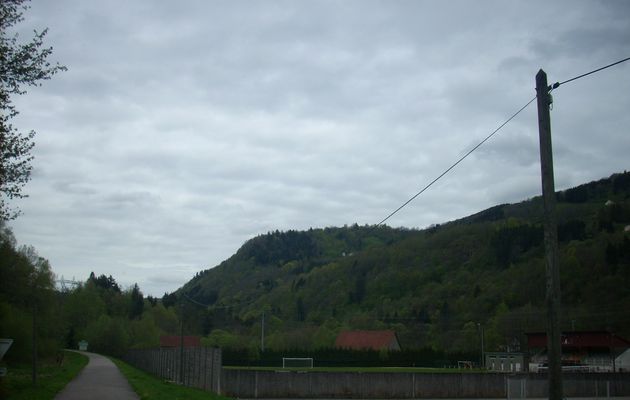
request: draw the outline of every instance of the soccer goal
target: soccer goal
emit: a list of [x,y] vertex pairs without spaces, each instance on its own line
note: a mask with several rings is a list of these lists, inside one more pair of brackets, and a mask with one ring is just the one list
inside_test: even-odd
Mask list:
[[282,361],[283,363],[282,367],[285,368],[313,368],[313,358],[295,358],[283,357]]
[[471,369],[473,368],[473,364],[472,361],[458,361],[458,369]]

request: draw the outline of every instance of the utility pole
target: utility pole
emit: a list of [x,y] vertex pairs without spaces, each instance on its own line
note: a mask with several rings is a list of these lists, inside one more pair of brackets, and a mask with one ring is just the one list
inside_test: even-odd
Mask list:
[[32,362],[31,375],[33,387],[37,387],[38,383],[38,350],[37,325],[38,301],[39,297],[38,284],[38,275],[36,271],[31,272],[32,296],[32,356],[31,354]]
[[544,233],[546,268],[546,287],[547,329],[549,400],[563,400],[561,353],[561,335],[559,323],[560,293],[559,263],[557,233],[557,224],[555,207],[556,201],[555,195],[552,148],[550,118],[549,110],[552,102],[546,74],[542,69],[536,74],[536,85],[540,149],[542,190],[544,207]]
[[180,338],[180,359],[179,372],[180,384],[184,386],[184,302],[182,298],[181,305]]
[[480,362],[479,364],[482,369],[485,368],[484,344],[484,329],[482,324],[481,323],[477,323],[480,336],[481,347]]
[[32,383],[33,387],[37,387],[38,367],[38,356],[37,345],[38,347],[37,338],[37,312],[36,293],[34,297],[32,320],[32,369],[31,373],[32,377]]
[[264,309],[262,313],[261,330],[261,352],[264,352],[265,350],[264,340],[265,330],[265,312]]
[[483,325],[480,325],[481,335],[481,352],[482,360],[481,364],[482,368],[485,368],[485,361],[484,338],[484,329]]

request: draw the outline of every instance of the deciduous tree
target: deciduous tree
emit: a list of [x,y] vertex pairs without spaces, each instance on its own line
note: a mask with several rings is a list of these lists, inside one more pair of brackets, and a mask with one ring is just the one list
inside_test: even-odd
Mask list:
[[67,69],[63,66],[58,64],[52,64],[47,60],[52,53],[52,47],[45,47],[43,41],[48,29],[39,32],[35,31],[32,39],[24,43],[20,43],[18,34],[10,32],[14,26],[23,20],[22,14],[28,7],[23,0],[1,0],[0,5],[0,168],[0,220],[14,219],[20,212],[6,204],[8,199],[25,197],[22,191],[23,186],[27,183],[30,178],[32,167],[31,162],[33,158],[31,151],[34,145],[33,139],[36,132],[22,133],[11,124],[11,119],[19,113],[12,102],[12,96],[26,94],[26,87],[41,85],[42,81],[49,79],[58,72]]

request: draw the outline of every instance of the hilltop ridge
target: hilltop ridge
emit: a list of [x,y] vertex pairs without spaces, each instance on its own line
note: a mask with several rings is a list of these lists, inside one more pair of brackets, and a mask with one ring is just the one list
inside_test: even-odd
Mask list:
[[[216,267],[201,272],[176,292],[163,298],[167,304],[182,294],[208,308],[191,307],[196,325],[190,327],[206,335],[217,331],[245,345],[259,341],[261,316],[265,312],[267,341],[271,347],[330,347],[340,329],[395,329],[405,348],[427,347],[466,351],[477,346],[480,326],[484,327],[489,348],[503,348],[516,345],[526,331],[544,329],[543,301],[545,296],[541,198],[535,197],[519,203],[497,205],[467,217],[422,230],[358,225],[269,233],[250,239],[232,256]],[[624,311],[630,308],[630,234],[623,230],[630,222],[630,173],[625,172],[556,193],[562,281],[563,328],[590,329],[610,329],[630,336],[630,323]]]

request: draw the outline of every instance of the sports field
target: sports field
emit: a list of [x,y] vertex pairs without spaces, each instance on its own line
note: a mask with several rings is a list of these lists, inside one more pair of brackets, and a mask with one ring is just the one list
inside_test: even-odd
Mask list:
[[347,372],[378,373],[464,373],[476,373],[485,372],[485,370],[478,369],[446,368],[432,368],[410,367],[330,367],[296,368],[268,367],[257,367],[235,366],[224,366],[225,369],[242,370],[276,371],[320,372]]

